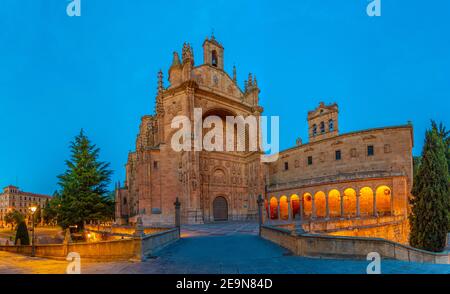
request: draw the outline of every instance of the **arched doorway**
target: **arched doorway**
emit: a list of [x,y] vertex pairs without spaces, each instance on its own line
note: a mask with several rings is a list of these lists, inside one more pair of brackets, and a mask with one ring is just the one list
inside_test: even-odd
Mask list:
[[220,197],[216,197],[213,202],[213,209],[214,221],[224,221],[228,220],[228,205],[227,201],[224,197],[218,196]]

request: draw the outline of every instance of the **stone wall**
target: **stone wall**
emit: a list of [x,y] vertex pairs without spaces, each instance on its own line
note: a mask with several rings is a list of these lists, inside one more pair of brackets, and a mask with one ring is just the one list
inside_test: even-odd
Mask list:
[[[405,216],[386,216],[382,217],[374,217],[354,219],[321,220],[302,222],[302,228],[305,232],[335,236],[343,236],[366,237],[380,238],[407,245],[409,241],[409,231],[410,233],[409,222]],[[293,230],[297,225],[297,227],[301,224],[297,223],[280,224],[276,225],[278,227]]]
[[348,258],[365,259],[368,253],[373,252],[378,252],[382,258],[394,259],[411,262],[445,264],[450,264],[450,255],[448,252],[440,253],[434,253],[413,248],[405,245],[382,239],[376,238],[352,237],[334,236],[307,234],[296,235],[287,229],[263,225],[261,228],[261,237],[290,250],[295,254],[300,256],[320,258]]
[[[115,260],[137,260],[142,261],[159,250],[179,239],[179,230],[175,228],[156,233],[142,236],[143,237],[130,237],[126,239],[118,240],[94,242],[44,245],[37,244],[35,248],[35,256],[58,259],[65,259],[68,253],[72,252],[76,252],[80,254],[81,259],[98,260],[104,261]],[[31,255],[31,246],[12,246],[0,245],[0,251],[4,251],[26,255]]]

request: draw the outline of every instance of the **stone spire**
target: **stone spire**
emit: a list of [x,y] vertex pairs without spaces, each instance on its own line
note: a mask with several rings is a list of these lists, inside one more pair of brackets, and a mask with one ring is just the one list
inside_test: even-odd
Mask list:
[[192,48],[189,43],[184,43],[182,51],[182,60],[183,64],[190,62],[193,66],[194,62],[194,57]]
[[156,113],[159,115],[164,115],[164,110],[163,103],[162,99],[164,90],[163,77],[163,73],[161,69],[158,73],[158,84],[157,88],[156,107]]
[[161,69],[158,73],[158,80],[157,91],[158,95],[162,93],[164,90],[163,77],[163,73]]
[[233,82],[236,83],[237,81],[236,67],[234,64],[233,69]]

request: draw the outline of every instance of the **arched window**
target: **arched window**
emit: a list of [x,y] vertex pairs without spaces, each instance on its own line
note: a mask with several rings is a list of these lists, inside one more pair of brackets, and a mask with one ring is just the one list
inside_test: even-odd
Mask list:
[[213,50],[212,53],[212,58],[211,60],[212,66],[217,67],[218,65],[218,59],[216,50]]
[[313,136],[316,136],[317,134],[317,126],[315,123],[313,126]]
[[331,119],[330,118],[328,125],[329,123],[329,130],[330,132],[334,131],[334,121]]
[[123,200],[123,204],[126,205],[127,203],[127,199],[125,197]]
[[325,124],[326,123],[322,122],[320,124],[320,129],[321,133],[325,133]]

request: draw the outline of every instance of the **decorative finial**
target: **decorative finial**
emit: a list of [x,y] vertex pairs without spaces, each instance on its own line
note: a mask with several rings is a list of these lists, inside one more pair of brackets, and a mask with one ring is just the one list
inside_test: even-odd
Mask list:
[[253,74],[249,73],[248,80],[248,87],[252,87],[253,86],[252,75]]
[[236,84],[237,80],[236,67],[237,66],[233,65],[233,80]]

